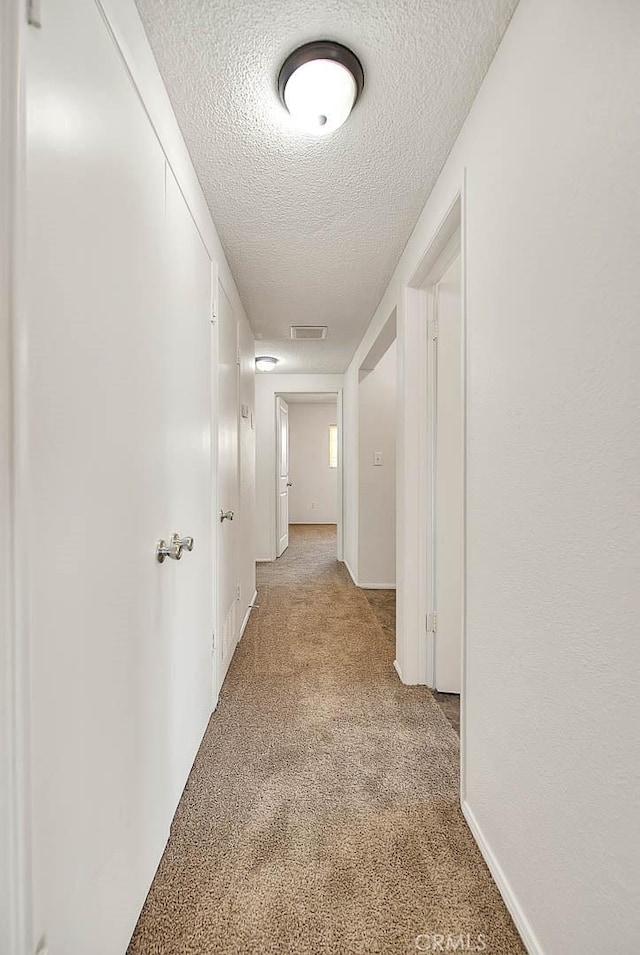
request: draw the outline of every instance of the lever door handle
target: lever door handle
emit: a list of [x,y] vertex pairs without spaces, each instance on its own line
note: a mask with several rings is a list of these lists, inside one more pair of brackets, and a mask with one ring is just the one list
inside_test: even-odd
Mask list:
[[181,550],[185,549],[190,552],[193,550],[194,544],[194,538],[190,536],[186,536],[180,539],[175,533],[172,538],[172,543],[179,547]]
[[163,539],[158,541],[156,547],[156,559],[162,564],[167,557],[173,560],[180,560],[184,549],[192,552],[194,544],[194,538],[189,536],[181,538],[175,532],[168,543]]
[[234,517],[234,511],[232,510],[225,511],[221,509],[220,514],[220,520],[221,524],[225,520],[233,521]]

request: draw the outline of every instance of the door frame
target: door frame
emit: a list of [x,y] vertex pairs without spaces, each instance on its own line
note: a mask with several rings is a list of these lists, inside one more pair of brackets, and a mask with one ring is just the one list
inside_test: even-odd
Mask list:
[[25,5],[19,0],[9,0],[0,6],[0,206],[5,213],[0,220],[0,678],[0,738],[3,757],[0,788],[0,949],[23,955],[33,952],[31,921],[31,849],[28,634],[26,608],[27,555],[23,545],[21,496],[26,468],[23,445],[25,404],[20,398],[23,392],[20,357],[23,324],[22,293],[25,264],[22,252],[25,192],[25,132],[24,67],[26,22]]
[[[415,505],[418,521],[411,543],[417,545],[418,568],[417,591],[406,592],[403,597],[407,604],[414,600],[417,605],[417,627],[403,635],[408,645],[414,644],[412,657],[416,660],[420,683],[433,687],[435,678],[432,640],[425,639],[426,617],[434,596],[433,557],[432,546],[435,541],[433,530],[435,435],[433,414],[434,368],[434,351],[429,342],[429,323],[435,318],[435,286],[458,253],[461,264],[461,354],[463,493],[463,527],[461,592],[462,622],[460,724],[460,802],[464,803],[466,780],[465,764],[466,757],[467,613],[466,596],[468,536],[468,383],[466,213],[466,168],[461,183],[425,248],[404,290],[405,321],[417,330],[418,361],[420,369],[420,392],[417,413],[418,461],[418,481]],[[405,620],[411,619],[411,607],[405,606]],[[406,552],[403,556],[406,561],[411,556]]]
[[294,387],[286,391],[279,391],[274,394],[273,407],[274,465],[274,494],[275,512],[272,524],[272,537],[271,560],[277,560],[278,522],[278,484],[279,472],[278,449],[278,399],[281,398],[286,401],[288,395],[328,395],[336,397],[337,405],[338,443],[338,462],[337,475],[338,493],[337,536],[337,560],[342,562],[344,558],[344,494],[343,461],[344,434],[343,423],[343,388],[316,388],[312,390]]
[[287,527],[286,546],[280,552],[281,534],[281,504],[282,496],[281,492],[282,470],[282,421],[283,405],[286,406],[287,430],[287,447],[286,451],[287,471],[287,482],[289,477],[290,461],[289,418],[289,404],[287,400],[278,394],[275,401],[276,415],[276,560],[288,549],[289,539],[289,482],[287,484]]
[[[437,608],[436,589],[437,563],[436,559],[437,541],[437,506],[436,483],[437,455],[437,421],[438,413],[437,390],[438,363],[437,352],[437,341],[432,338],[431,331],[434,322],[438,322],[438,289],[439,283],[455,259],[461,255],[461,232],[458,228],[435,262],[423,287],[425,294],[427,349],[427,401],[426,434],[427,472],[426,476],[427,494],[426,567],[426,600],[428,609]],[[426,631],[426,680],[429,687],[436,688],[436,670],[437,636],[432,632]],[[465,438],[464,416],[461,423],[463,447]],[[461,327],[462,348],[464,349],[464,328]],[[463,451],[463,466],[466,473],[465,455]],[[464,408],[464,379],[462,384]],[[466,525],[463,513],[463,532]],[[461,600],[464,606],[464,592]]]

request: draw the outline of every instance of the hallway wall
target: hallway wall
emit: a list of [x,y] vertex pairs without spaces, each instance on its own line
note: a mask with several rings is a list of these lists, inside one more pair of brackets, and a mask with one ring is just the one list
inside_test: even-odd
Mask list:
[[256,397],[256,554],[259,561],[275,560],[276,552],[275,529],[275,485],[276,463],[275,432],[275,395],[279,393],[313,393],[325,390],[337,391],[343,388],[344,378],[343,374],[317,375],[276,374],[271,372],[257,374],[255,379]]
[[[419,447],[419,364],[424,327],[407,322],[405,288],[463,183],[463,254],[466,264],[467,380],[467,639],[463,725],[463,808],[531,952],[559,955],[633,949],[639,932],[635,894],[640,875],[629,824],[638,814],[640,755],[637,734],[640,517],[637,481],[640,470],[640,323],[640,234],[640,5],[631,2],[522,0],[473,106],[345,378],[345,407],[351,435],[358,402],[357,369],[395,305],[398,309],[400,448]],[[401,467],[397,513],[403,549],[398,569],[398,602],[406,596],[408,575],[415,564],[417,473],[406,474]],[[421,681],[415,649],[425,630],[410,601],[399,633],[397,651],[407,683]],[[352,480],[347,483],[346,558],[356,552],[352,519],[357,503]],[[345,469],[357,468],[357,450],[347,441]]]
[[290,480],[292,484],[289,496],[289,523],[309,523],[332,524],[337,523],[338,507],[338,470],[329,466],[329,426],[337,424],[337,405],[335,400],[324,403],[289,403]]
[[[396,345],[394,341],[372,371],[368,372],[359,384],[359,502],[357,583],[362,587],[394,588],[396,580],[396,438],[397,416],[396,389]],[[374,464],[374,452],[382,452],[382,465]]]

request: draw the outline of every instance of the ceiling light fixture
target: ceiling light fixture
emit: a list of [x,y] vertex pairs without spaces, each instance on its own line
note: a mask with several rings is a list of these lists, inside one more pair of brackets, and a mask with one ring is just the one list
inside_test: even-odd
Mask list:
[[339,43],[328,41],[314,41],[299,48],[287,57],[280,71],[278,82],[278,87],[281,99],[297,126],[312,135],[323,136],[335,131],[345,122],[362,91],[364,84],[364,73],[361,63],[352,51]]
[[255,359],[256,370],[261,371],[270,371],[274,369],[278,362],[277,358],[269,356],[260,356]]

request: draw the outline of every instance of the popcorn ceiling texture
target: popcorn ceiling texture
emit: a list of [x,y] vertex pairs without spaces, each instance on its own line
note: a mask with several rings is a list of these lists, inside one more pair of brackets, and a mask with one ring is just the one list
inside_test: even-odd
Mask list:
[[[282,372],[344,372],[381,297],[404,246],[471,105],[518,0],[188,0],[136,0],[143,21],[261,350],[280,357]],[[327,139],[316,139],[294,131],[277,95],[276,79],[282,61],[296,46],[316,38],[333,38],[354,49],[365,68],[365,91],[346,125]],[[325,342],[290,342],[290,324],[328,324],[330,334]]]
[[394,671],[394,635],[382,631],[365,597],[336,558],[335,526],[292,526],[289,547],[282,559],[259,567],[259,602],[238,648],[178,808],[166,848],[128,950],[128,955],[407,955],[418,950],[416,935],[450,935],[461,952],[468,933],[474,947],[483,935],[486,955],[523,955],[525,951],[459,808],[459,741],[426,687],[403,687]]

